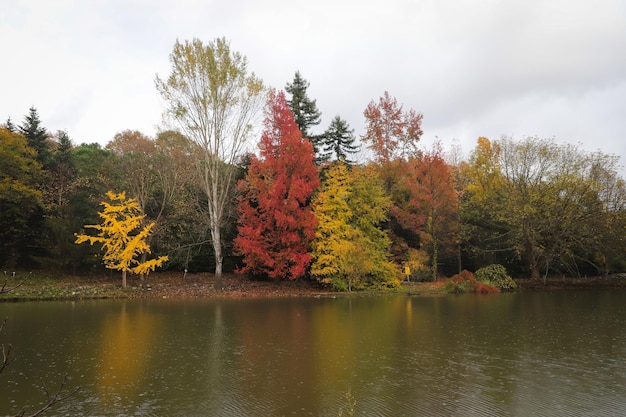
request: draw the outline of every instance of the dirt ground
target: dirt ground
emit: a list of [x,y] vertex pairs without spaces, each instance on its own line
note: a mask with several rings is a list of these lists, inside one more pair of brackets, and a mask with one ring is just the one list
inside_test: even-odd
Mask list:
[[[130,276],[127,281],[127,288],[121,288],[121,276],[118,272],[94,276],[77,276],[49,273],[17,273],[15,277],[10,274],[0,279],[0,301],[87,299],[122,298],[174,298],[179,299],[202,298],[307,297],[323,297],[340,295],[310,280],[302,279],[294,281],[264,281],[252,280],[246,276],[234,274],[224,274],[222,281],[222,289],[216,289],[214,277],[212,273],[200,273],[191,278],[184,278],[182,273],[174,272],[158,272],[149,275],[143,282],[136,276]],[[626,289],[626,274],[618,274],[606,278],[600,277],[580,278],[550,277],[545,282],[526,279],[517,279],[516,281],[521,290],[532,291],[609,288],[614,289]],[[412,295],[446,294],[444,287],[446,280],[442,280],[434,282],[405,282],[394,292]],[[362,295],[375,293],[357,293]]]

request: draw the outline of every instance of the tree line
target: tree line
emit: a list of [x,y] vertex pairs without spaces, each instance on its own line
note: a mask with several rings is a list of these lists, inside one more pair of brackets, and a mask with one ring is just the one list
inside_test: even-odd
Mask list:
[[[9,119],[0,129],[0,262],[5,268],[50,268],[73,272],[100,271],[103,259],[97,247],[75,244],[75,234],[100,221],[97,211],[107,192],[125,193],[137,202],[139,212],[153,227],[147,242],[154,257],[168,256],[167,268],[178,270],[215,270],[217,286],[223,271],[239,270],[255,277],[274,279],[311,278],[337,289],[347,290],[397,285],[405,270],[415,279],[429,280],[493,264],[504,264],[513,275],[539,279],[551,274],[596,275],[625,270],[626,186],[619,174],[619,158],[600,152],[585,152],[578,146],[535,137],[490,139],[480,138],[466,160],[444,150],[439,142],[427,150],[421,144],[423,114],[406,108],[387,92],[364,108],[365,132],[359,139],[344,119],[336,115],[323,133],[313,133],[321,121],[321,113],[307,92],[309,84],[298,71],[283,91],[268,88],[248,69],[246,57],[231,50],[227,39],[219,38],[205,45],[199,40],[177,42],[170,56],[171,74],[154,82],[166,105],[164,128],[153,137],[128,129],[117,134],[104,148],[97,144],[74,145],[67,132],[49,133],[43,126],[36,109],[32,108],[18,127]],[[369,158],[359,158],[361,148],[366,146]],[[262,117],[262,132],[254,131]]]

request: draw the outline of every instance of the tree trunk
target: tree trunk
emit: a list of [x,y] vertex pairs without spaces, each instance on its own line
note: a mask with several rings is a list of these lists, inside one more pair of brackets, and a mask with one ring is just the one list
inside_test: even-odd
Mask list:
[[126,282],[127,271],[123,270],[125,271],[122,271],[122,287],[125,288],[127,287],[127,280]]
[[212,228],[211,232],[214,251],[215,257],[215,278],[214,287],[219,290],[223,289],[222,288],[222,266],[223,260],[221,240],[221,232],[218,224],[212,223]]
[[537,280],[537,281],[541,280],[541,274],[538,263],[534,256],[532,255],[533,254],[529,255],[529,266],[531,273],[531,279],[533,280]]
[[432,264],[432,280],[437,282],[438,278],[438,246],[437,242],[433,237],[433,243]]
[[[144,251],[141,255],[140,261],[142,264],[146,262],[147,260],[147,253],[145,252]],[[146,274],[142,273],[140,275],[140,281],[144,281],[145,275]]]

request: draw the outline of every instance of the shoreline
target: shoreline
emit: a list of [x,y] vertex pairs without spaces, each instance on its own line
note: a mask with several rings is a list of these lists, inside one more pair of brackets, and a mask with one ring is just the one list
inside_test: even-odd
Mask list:
[[[444,288],[446,280],[431,282],[403,282],[399,288],[379,291],[345,292],[334,292],[313,281],[303,279],[295,281],[262,281],[252,280],[243,275],[224,274],[222,279],[223,290],[214,289],[214,278],[212,273],[197,273],[194,279],[183,278],[182,274],[169,272],[151,273],[143,282],[136,276],[129,277],[127,289],[121,288],[121,278],[116,279],[115,274],[109,274],[97,276],[76,276],[47,273],[20,273],[0,281],[0,288],[10,289],[24,280],[21,285],[4,294],[0,294],[0,302],[117,299],[207,299],[212,298],[235,299],[250,298],[323,297],[368,296],[401,294],[410,296],[443,295],[447,294]],[[521,291],[591,290],[600,289],[626,289],[626,274],[617,274],[607,277],[572,278],[564,277],[552,277],[544,280],[519,279],[515,280]]]

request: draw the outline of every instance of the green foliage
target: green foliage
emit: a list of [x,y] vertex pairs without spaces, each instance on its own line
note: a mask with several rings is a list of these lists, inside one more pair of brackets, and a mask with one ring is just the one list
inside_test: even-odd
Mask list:
[[337,116],[331,121],[331,123],[329,127],[322,136],[323,152],[322,159],[327,160],[333,159],[335,160],[342,161],[349,164],[353,164],[355,162],[348,158],[349,154],[354,154],[360,149],[355,143],[356,139],[354,135],[354,129],[351,129],[346,121]]
[[[578,271],[577,259],[593,264],[595,252],[613,256],[606,248],[606,241],[598,236],[599,231],[604,229],[603,223],[621,209],[614,210],[612,196],[619,188],[603,186],[619,183],[612,174],[612,157],[599,153],[589,154],[572,145],[560,145],[551,140],[530,137],[517,142],[507,137],[493,143],[482,137],[465,170],[466,182],[460,216],[464,226],[461,236],[464,245],[476,253],[486,256],[481,264],[499,262],[494,256],[515,256],[522,261],[533,279],[538,279],[552,270],[563,272],[565,268],[574,273]],[[620,251],[624,252],[624,240],[618,239],[612,243],[621,246]],[[601,173],[609,173],[608,178]]]
[[309,128],[318,125],[321,121],[321,114],[316,105],[316,100],[311,100],[306,93],[310,83],[302,77],[299,71],[296,71],[293,82],[286,85],[285,89],[291,96],[291,100],[287,100],[295,117],[295,121],[299,128],[303,138],[309,139],[313,145],[315,154],[318,156],[321,150],[321,136],[313,135]]
[[27,116],[26,115],[24,121],[18,128],[18,132],[22,134],[27,140],[29,146],[35,150],[37,155],[36,158],[44,166],[49,162],[50,154],[50,150],[48,140],[49,136],[47,131],[41,124],[37,110],[33,107],[31,107]]
[[517,285],[513,279],[508,275],[505,267],[499,264],[494,264],[478,269],[475,274],[476,279],[484,283],[488,283],[492,286],[497,287],[501,291],[512,291],[516,289]]

